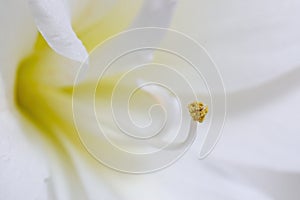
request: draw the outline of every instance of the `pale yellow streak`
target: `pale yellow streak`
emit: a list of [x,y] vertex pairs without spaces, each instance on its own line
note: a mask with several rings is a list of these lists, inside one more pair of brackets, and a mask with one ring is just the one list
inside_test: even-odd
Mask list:
[[88,51],[90,51],[97,45],[102,42],[109,37],[122,31],[123,31],[129,27],[133,21],[134,17],[136,17],[141,6],[143,0],[134,0],[130,1],[120,0],[112,9],[112,10],[95,24],[94,24],[88,28],[81,32],[77,33],[79,37],[83,42]]

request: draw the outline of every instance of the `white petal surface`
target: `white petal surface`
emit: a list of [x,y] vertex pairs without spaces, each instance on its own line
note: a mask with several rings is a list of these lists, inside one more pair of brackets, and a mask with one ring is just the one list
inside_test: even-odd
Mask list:
[[[27,8],[26,2],[19,0],[17,1],[13,1],[5,2],[0,8],[0,27],[1,25],[0,40],[1,45],[0,52],[0,76],[2,76],[4,85],[3,91],[1,88],[1,93],[6,96],[8,104],[12,105],[13,101],[13,90],[16,72],[17,66],[21,59],[25,56],[29,54],[32,49],[37,34],[37,30],[33,21]],[[0,106],[3,106],[2,102]]]
[[111,10],[120,0],[84,0],[86,1],[78,0],[67,0],[68,5],[70,8],[70,12],[72,20],[72,24],[74,28],[78,32],[82,31],[86,28],[87,28],[96,23],[108,14]]
[[[227,92],[229,105],[228,117],[223,136],[212,155],[223,159],[264,168],[288,171],[295,171],[299,172],[300,160],[296,154],[300,150],[298,145],[300,141],[298,117],[299,109],[298,103],[300,99],[299,88],[300,45],[298,37],[300,33],[299,12],[300,5],[298,1],[291,0],[285,1],[267,1],[269,0],[247,2],[235,0],[225,2],[213,1],[207,2],[201,1],[181,2],[173,27],[191,35],[206,47],[221,71]],[[185,15],[188,11],[192,15]],[[185,23],[192,20],[194,23]]]
[[[126,200],[138,200],[163,199],[167,200],[187,198],[193,200],[199,199],[199,196],[204,199],[215,200],[230,200],[234,198],[249,200],[253,199],[266,200],[274,199],[272,194],[268,194],[269,190],[275,189],[270,186],[268,191],[261,190],[257,185],[263,185],[269,182],[283,180],[284,176],[270,177],[266,180],[256,180],[247,175],[247,169],[251,171],[253,177],[260,175],[262,171],[254,171],[254,168],[242,168],[231,165],[227,163],[219,162],[217,160],[205,161],[200,161],[196,159],[198,153],[194,151],[193,153],[189,153],[182,159],[169,168],[155,173],[146,174],[137,176],[137,175],[124,174],[114,171],[102,166],[100,163],[96,163],[95,160],[89,160],[87,156],[82,161],[79,157],[76,163],[85,184],[96,199],[101,197],[101,193],[97,191],[97,185],[101,185],[101,180],[106,180],[106,183],[116,190],[116,195]],[[290,189],[289,191],[297,195],[297,189]],[[71,154],[76,158],[76,150]],[[276,194],[280,196],[280,191]],[[93,168],[90,164],[94,166]]]
[[208,1],[200,0],[201,1],[180,1],[178,4],[178,9],[171,27],[183,32],[191,36],[204,45],[218,66],[223,77],[227,91],[234,91],[245,88],[256,86],[281,74],[287,72],[300,66],[300,42],[299,38],[300,32],[300,13],[298,12],[300,7],[300,2],[296,0],[290,0],[284,1],[256,0],[249,2],[237,0],[233,0],[221,2],[217,0]]
[[[268,90],[268,87],[257,88],[257,90],[254,94],[247,91],[249,95],[237,94],[232,96],[227,122],[224,129],[224,134],[212,155],[222,159],[238,162],[254,166],[277,170],[295,172],[300,173],[300,159],[298,155],[300,140],[299,129],[300,131],[299,118],[300,108],[298,105],[300,101],[299,72],[292,72],[299,76],[292,79],[292,76],[286,77],[286,80],[281,80],[280,85],[295,85],[288,88],[277,88],[278,84],[274,83],[275,87]],[[264,96],[259,91],[262,88],[266,88]],[[263,97],[268,96],[269,101],[264,101]],[[241,107],[247,107],[242,110]]]
[[153,27],[160,27],[164,28],[168,27],[170,23],[173,16],[173,13],[176,7],[177,0],[144,0],[142,7],[132,25],[132,28]]
[[88,54],[83,44],[78,38],[72,28],[71,23],[70,15],[63,1],[59,0],[29,0],[29,5],[31,9],[36,23],[39,30],[49,45],[58,53],[70,59],[80,62],[84,61],[87,58]]
[[23,130],[19,125],[15,115],[8,111],[1,111],[0,114],[0,176],[0,199],[36,199],[47,200],[47,186],[44,181],[49,175],[45,161],[39,151],[37,151],[37,146],[33,147],[29,144],[39,141],[34,141],[33,137],[27,139],[23,134]]
[[[23,134],[24,128],[20,126],[18,113],[15,113],[13,108],[15,74],[18,63],[21,59],[31,51],[37,32],[37,31],[26,6],[26,2],[21,1],[6,1],[0,8],[0,25],[2,28],[0,34],[1,47],[0,50],[0,135],[0,199],[36,199],[47,200],[47,187],[44,181],[49,175],[42,156],[32,144],[37,142],[37,139],[31,135],[29,139]],[[34,135],[34,131],[29,124],[28,128]]]

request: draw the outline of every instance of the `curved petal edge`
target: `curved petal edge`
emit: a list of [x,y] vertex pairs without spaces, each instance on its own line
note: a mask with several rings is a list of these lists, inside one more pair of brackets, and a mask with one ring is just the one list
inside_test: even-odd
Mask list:
[[80,62],[83,62],[88,56],[87,50],[82,43],[73,30],[71,24],[71,20],[67,9],[63,1],[59,0],[28,0],[29,6],[33,15],[36,24],[38,29],[47,42],[51,48],[59,54],[70,59]]

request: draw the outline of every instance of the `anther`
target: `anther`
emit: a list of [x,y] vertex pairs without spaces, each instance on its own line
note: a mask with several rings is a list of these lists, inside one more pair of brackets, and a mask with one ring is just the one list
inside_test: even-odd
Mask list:
[[190,104],[189,103],[188,107],[190,114],[194,121],[197,121],[201,123],[204,121],[205,117],[208,112],[208,106],[205,105],[201,102],[194,102]]

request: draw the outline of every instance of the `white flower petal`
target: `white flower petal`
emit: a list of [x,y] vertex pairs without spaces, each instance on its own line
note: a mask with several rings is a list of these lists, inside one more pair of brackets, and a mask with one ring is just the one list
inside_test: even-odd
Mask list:
[[[269,191],[263,191],[255,185],[244,182],[238,179],[233,179],[230,177],[241,177],[246,175],[241,169],[235,173],[231,169],[237,169],[227,164],[221,163],[221,165],[216,165],[217,161],[197,161],[197,153],[189,153],[182,159],[169,168],[155,173],[146,174],[137,176],[128,174],[122,174],[109,169],[94,161],[80,158],[76,156],[76,151],[72,155],[78,158],[77,165],[80,169],[80,173],[84,180],[85,185],[89,187],[89,191],[93,191],[94,197],[101,197],[101,193],[97,189],[96,185],[102,185],[101,181],[105,180],[107,184],[116,189],[116,195],[126,200],[139,200],[142,196],[144,200],[157,199],[163,199],[167,200],[180,199],[197,199],[200,195],[202,199],[217,200],[230,200],[234,198],[250,200],[254,199],[265,200],[269,200],[273,199]],[[257,184],[264,184],[264,181],[258,181]],[[226,171],[222,171],[225,167]]]
[[51,48],[52,48],[58,53],[68,58],[79,62],[83,62],[89,56],[84,46],[73,30],[71,25],[71,21],[70,16],[66,7],[63,1],[59,0],[29,0],[29,4],[31,9],[38,28],[41,33]]
[[[273,83],[275,87],[267,90],[265,96],[259,92],[260,88],[257,88],[257,92],[252,93],[248,91],[250,96],[237,95],[233,97],[232,104],[229,105],[233,110],[229,111],[227,122],[224,128],[224,135],[214,150],[213,156],[226,160],[246,164],[263,168],[286,171],[299,172],[300,166],[300,160],[298,154],[300,150],[299,144],[300,140],[299,130],[300,130],[299,120],[300,106],[299,108],[300,96],[299,79],[290,80],[288,76],[285,84],[281,79],[281,85],[295,85],[290,88],[275,88],[279,85]],[[241,109],[246,112],[237,112],[243,105],[249,109]],[[267,97],[268,101],[264,101],[264,97]],[[249,101],[243,101],[249,97]],[[234,107],[237,102],[237,108]],[[261,87],[264,89],[269,87]]]
[[[129,28],[136,28],[151,27],[168,28],[171,22],[175,8],[176,8],[177,0],[144,0],[143,4],[138,14],[133,22]],[[144,64],[145,60],[146,62],[153,61],[153,57],[154,51],[150,50],[146,52],[139,52],[139,56]],[[155,34],[150,40],[159,44],[163,38],[165,34]],[[136,63],[132,61],[131,63]]]
[[[250,2],[235,0],[221,2],[214,0],[208,2],[195,0],[193,1],[180,1],[173,24],[173,28],[188,34],[204,45],[220,69],[227,91],[234,91],[255,86],[271,79],[281,74],[296,68],[300,65],[299,53],[300,51],[300,42],[299,38],[300,32],[300,14],[298,11],[300,7],[300,2],[293,0],[282,1],[256,0]],[[191,13],[189,16],[185,13]]]
[[[174,25],[175,28],[191,35],[206,47],[208,51],[220,69],[228,95],[229,108],[223,136],[212,154],[218,158],[271,169],[290,171],[299,171],[300,161],[295,153],[299,151],[299,137],[298,133],[299,127],[298,119],[299,85],[299,69],[300,61],[299,57],[300,47],[298,36],[300,32],[299,14],[298,10],[300,6],[298,1],[289,0],[284,2],[280,1],[267,1],[269,0],[245,2],[234,0],[221,3],[213,0],[208,3],[201,1],[194,1],[193,4],[181,1]],[[196,19],[197,23],[185,23]],[[187,11],[194,15],[186,15]]]
[[[167,200],[188,198],[189,199],[196,199],[200,196],[206,199],[219,200],[221,199],[230,200],[234,197],[241,199],[250,199],[269,200],[273,199],[271,195],[267,191],[263,191],[255,185],[246,183],[238,179],[233,179],[230,177],[237,177],[246,176],[241,169],[237,173],[232,174],[235,168],[225,163],[216,166],[217,161],[200,161],[196,159],[198,155],[194,151],[190,152],[178,162],[169,168],[155,173],[140,175],[123,174],[110,169],[88,156],[81,156],[81,152],[72,145],[66,146],[74,163],[87,193],[92,197],[96,199],[103,197],[110,199],[140,200],[142,195],[144,200],[157,199],[163,199]],[[258,181],[257,184],[264,184],[264,181]],[[109,194],[110,188],[115,194]],[[226,171],[222,171],[225,167]]]
[[132,25],[131,24],[132,28],[153,27],[159,27],[164,28],[168,27],[170,23],[173,16],[173,12],[176,6],[177,0],[144,0],[142,7]]
[[[7,2],[0,7],[0,27],[1,25],[0,40],[1,45],[0,52],[0,76],[2,76],[4,85],[3,90],[1,88],[1,93],[7,98],[7,102],[10,107],[12,106],[14,99],[14,85],[17,66],[20,60],[25,56],[29,54],[32,49],[37,33],[34,23],[27,8],[26,2],[22,0],[12,2],[11,1]],[[3,106],[2,102],[0,106]]]
[[[17,66],[20,60],[30,52],[36,38],[37,32],[34,22],[32,21],[25,1],[11,1],[7,2],[0,7],[0,25],[3,29],[0,33],[1,46],[0,51],[0,100],[1,104],[0,109],[0,179],[0,199],[36,199],[47,200],[46,184],[44,182],[45,178],[49,175],[47,167],[44,159],[37,149],[38,148],[32,146],[33,143],[37,144],[39,140],[35,137],[36,131],[30,124],[24,121],[24,127],[19,124],[19,114],[15,112],[14,105],[14,85]],[[24,129],[28,129],[32,134],[27,137],[23,134]]]
[[[0,112],[0,185],[0,199],[36,199],[47,200],[47,188],[44,181],[49,175],[48,168],[45,164],[45,159],[39,150],[40,145],[31,146],[33,143],[37,144],[40,140],[36,137],[37,131],[28,124],[24,124],[24,127],[21,127],[17,118],[18,113],[12,113],[8,110]],[[25,128],[33,134],[26,138],[26,137],[23,133]]]
[[282,199],[297,200],[300,194],[299,188],[300,180],[300,173],[287,172],[275,170],[266,169],[247,165],[243,165],[237,164],[233,162],[226,162],[212,159],[209,162],[210,167],[217,173],[222,173],[224,177],[228,177],[230,179],[236,180],[237,183],[243,185],[247,185],[251,187],[259,189],[262,188],[264,193],[269,195],[273,199]]
[[182,159],[166,170],[161,171],[155,174],[143,178],[147,179],[153,178],[157,180],[166,191],[177,191],[175,192],[169,192],[170,196],[169,199],[196,199],[200,196],[204,199],[220,200],[221,199],[229,200],[234,198],[251,200],[252,199],[269,200],[273,199],[269,194],[252,185],[241,182],[237,179],[233,179],[234,175],[238,176],[240,174],[226,174],[227,171],[221,170],[224,168],[231,172],[231,166],[226,165],[215,160],[208,159],[203,161],[195,160],[198,154],[196,146],[192,148]]
[[71,15],[72,21],[73,26],[78,32],[83,31],[87,28],[95,24],[108,14],[113,8],[116,4],[120,2],[120,0],[84,0],[86,1],[78,0],[68,0],[68,5],[70,8]]

